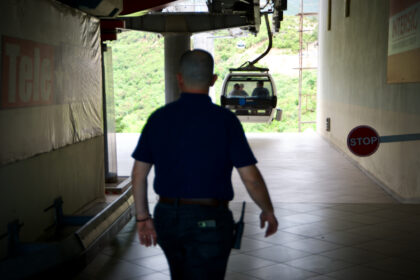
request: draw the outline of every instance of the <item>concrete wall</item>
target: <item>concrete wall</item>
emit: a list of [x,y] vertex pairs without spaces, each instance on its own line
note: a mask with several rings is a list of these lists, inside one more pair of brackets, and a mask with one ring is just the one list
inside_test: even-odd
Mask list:
[[[1,186],[0,191],[0,203],[1,207],[0,216],[1,234],[7,230],[7,223],[17,218],[24,223],[20,236],[22,241],[33,241],[44,233],[44,229],[54,222],[54,211],[42,212],[45,208],[52,204],[55,198],[62,196],[64,202],[63,209],[65,214],[71,214],[95,199],[104,197],[104,156],[103,135],[95,138],[59,149],[52,152],[44,153],[29,159],[20,161],[0,167]],[[6,253],[7,239],[2,239],[0,245],[0,258]]]
[[[378,180],[396,197],[402,201],[420,201],[420,141],[388,143],[381,144],[377,152],[371,156],[362,158],[352,155],[348,149],[346,142],[347,136],[351,129],[359,125],[368,125],[376,129],[380,136],[405,134],[420,133],[420,83],[402,84],[386,84],[389,1],[381,0],[352,0],[350,17],[345,18],[345,1],[332,1],[331,31],[327,31],[328,7],[328,0],[321,0],[320,11],[319,40],[320,60],[318,94],[318,112],[317,121],[318,132],[358,163],[364,169]],[[326,132],[325,127],[325,121],[327,117],[331,117],[331,132]]]

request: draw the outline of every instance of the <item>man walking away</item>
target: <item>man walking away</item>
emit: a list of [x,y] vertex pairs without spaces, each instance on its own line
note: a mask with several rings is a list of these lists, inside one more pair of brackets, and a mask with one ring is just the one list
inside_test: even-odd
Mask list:
[[[234,223],[232,214],[228,207],[228,202],[233,199],[233,190],[231,180],[232,168],[236,167],[244,184],[251,197],[262,210],[260,217],[262,229],[268,222],[265,237],[275,234],[278,225],[267,189],[262,177],[256,166],[256,160],[250,148],[239,120],[233,113],[212,103],[207,93],[218,77],[213,74],[213,59],[210,54],[202,50],[187,51],[182,57],[177,81],[182,92],[180,99],[157,110],[151,115],[143,129],[138,145],[132,155],[135,161],[132,173],[133,193],[136,210],[137,229],[141,245],[147,246],[160,244],[168,260],[172,279],[223,279],[232,244],[233,227]],[[153,221],[148,208],[147,193],[147,176],[153,164],[155,169],[154,189],[160,198],[154,210]]]

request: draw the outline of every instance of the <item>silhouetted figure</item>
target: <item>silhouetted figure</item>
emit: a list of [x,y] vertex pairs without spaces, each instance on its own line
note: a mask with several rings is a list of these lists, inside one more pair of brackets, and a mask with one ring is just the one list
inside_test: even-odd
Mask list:
[[242,89],[240,84],[236,83],[235,85],[234,83],[234,88],[229,94],[230,97],[245,97],[249,95],[243,90],[243,86],[242,85]]
[[267,89],[263,87],[264,85],[263,81],[257,81],[257,87],[253,90],[252,95],[252,97],[265,98],[269,98],[270,94],[268,90],[269,89]]
[[[277,222],[267,188],[257,167],[255,158],[246,139],[243,129],[237,117],[230,111],[212,103],[208,95],[209,87],[213,85],[217,78],[213,73],[213,58],[208,52],[201,50],[187,51],[181,58],[180,69],[177,79],[182,93],[180,99],[157,110],[151,115],[143,129],[139,142],[132,156],[135,160],[132,176],[133,195],[135,202],[137,229],[141,245],[149,246],[159,244],[162,248],[168,261],[172,279],[182,279],[219,280],[224,279],[226,267],[232,244],[234,224],[232,213],[228,207],[229,201],[233,199],[233,191],[231,179],[232,169],[236,167],[250,195],[262,210],[260,217],[261,226],[268,222],[266,237],[277,232]],[[159,196],[159,201],[155,207],[153,220],[149,212],[147,196],[147,177],[153,164],[155,172],[154,189]]]

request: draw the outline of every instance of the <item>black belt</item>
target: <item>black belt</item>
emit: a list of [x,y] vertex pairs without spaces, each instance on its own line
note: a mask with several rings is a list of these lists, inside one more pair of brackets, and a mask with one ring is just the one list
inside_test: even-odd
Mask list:
[[215,207],[224,206],[228,206],[229,201],[225,200],[209,199],[194,199],[176,198],[160,197],[159,199],[159,203],[172,204],[177,205],[175,204],[182,205],[196,205],[211,206]]

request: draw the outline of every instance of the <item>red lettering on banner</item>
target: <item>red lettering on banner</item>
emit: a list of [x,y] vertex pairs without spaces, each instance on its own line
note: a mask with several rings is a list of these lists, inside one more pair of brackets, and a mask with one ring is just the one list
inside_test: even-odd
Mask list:
[[52,46],[31,41],[2,36],[2,77],[1,100],[1,108],[12,108],[51,104],[53,101],[53,84],[54,48]]
[[412,33],[416,32],[418,24],[418,8],[416,7],[415,9],[411,10],[406,13],[399,16],[393,21],[392,30],[393,30],[392,34],[392,38],[394,39],[400,37],[401,37],[409,33]]

